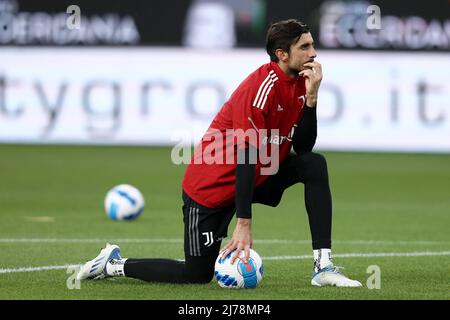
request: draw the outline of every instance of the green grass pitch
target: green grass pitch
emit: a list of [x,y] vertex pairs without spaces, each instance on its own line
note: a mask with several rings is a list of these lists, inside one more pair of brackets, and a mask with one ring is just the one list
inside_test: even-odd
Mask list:
[[[96,256],[106,240],[120,245],[123,256],[138,258],[183,258],[182,240],[181,189],[180,185],[185,167],[171,164],[169,148],[128,147],[35,146],[0,145],[0,299],[162,299],[166,300],[189,299],[266,299],[270,300],[303,299],[450,299],[450,155],[343,153],[324,152],[328,162],[333,199],[333,251],[336,265],[345,266],[344,273],[361,281],[365,287],[357,289],[331,288],[315,288],[310,285],[312,263],[311,252],[309,227],[305,210],[302,185],[297,185],[287,190],[279,207],[271,208],[258,205],[254,207],[253,236],[255,240],[254,247],[264,259],[265,273],[261,286],[253,290],[229,290],[221,288],[214,281],[206,285],[177,285],[148,283],[133,279],[121,278],[81,282],[79,289],[69,289],[72,275],[65,266],[79,264]],[[103,210],[103,200],[107,190],[118,183],[134,184],[143,192],[147,203],[144,213],[138,220],[130,222],[109,221]],[[380,289],[369,289],[366,285],[371,274],[366,271],[372,264],[380,267]],[[229,227],[229,235],[233,232],[234,222]]]

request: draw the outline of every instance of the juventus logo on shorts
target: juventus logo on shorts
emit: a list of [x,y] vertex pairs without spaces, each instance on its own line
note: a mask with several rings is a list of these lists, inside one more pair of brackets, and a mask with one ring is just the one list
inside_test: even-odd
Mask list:
[[208,247],[212,245],[214,243],[213,232],[204,232],[201,234],[206,236],[206,242],[203,244]]

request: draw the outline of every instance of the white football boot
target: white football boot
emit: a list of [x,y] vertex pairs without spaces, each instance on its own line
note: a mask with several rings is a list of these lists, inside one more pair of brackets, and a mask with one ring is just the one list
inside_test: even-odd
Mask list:
[[350,279],[344,275],[339,271],[339,267],[334,266],[332,263],[320,269],[316,272],[313,272],[311,283],[312,285],[321,287],[325,286],[348,287],[362,287],[362,285],[359,281]]
[[106,273],[106,263],[112,259],[122,259],[120,252],[120,248],[116,245],[112,245],[107,243],[104,249],[101,250],[99,255],[95,258],[85,263],[81,268],[77,276],[77,280],[90,279],[95,279],[93,280],[102,279],[109,276]]

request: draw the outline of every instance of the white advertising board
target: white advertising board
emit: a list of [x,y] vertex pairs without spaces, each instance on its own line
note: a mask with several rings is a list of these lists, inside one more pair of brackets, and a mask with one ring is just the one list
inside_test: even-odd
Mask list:
[[[166,48],[7,48],[0,49],[0,142],[9,143],[129,144],[144,145],[174,145],[180,142],[195,143],[199,140],[217,111],[243,79],[262,64],[269,60],[263,49],[211,51]],[[319,133],[316,148],[332,150],[435,152],[450,153],[450,57],[444,53],[414,53],[327,51],[318,53],[317,60],[323,64],[324,77],[319,94]]]

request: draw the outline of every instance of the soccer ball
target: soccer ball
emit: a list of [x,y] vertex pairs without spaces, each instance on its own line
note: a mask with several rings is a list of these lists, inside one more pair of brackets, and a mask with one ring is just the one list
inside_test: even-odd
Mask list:
[[250,255],[247,263],[243,263],[244,251],[241,251],[239,258],[235,260],[234,264],[231,264],[231,259],[235,250],[227,255],[226,257],[222,257],[222,251],[218,256],[215,263],[215,278],[221,287],[230,288],[256,288],[262,279],[264,270],[262,260],[258,253],[252,249],[250,249]]
[[126,184],[122,184],[114,187],[107,192],[104,203],[106,213],[109,218],[113,220],[133,220],[139,217],[142,212],[143,212],[145,203],[144,198],[140,191],[135,187],[131,185]]

